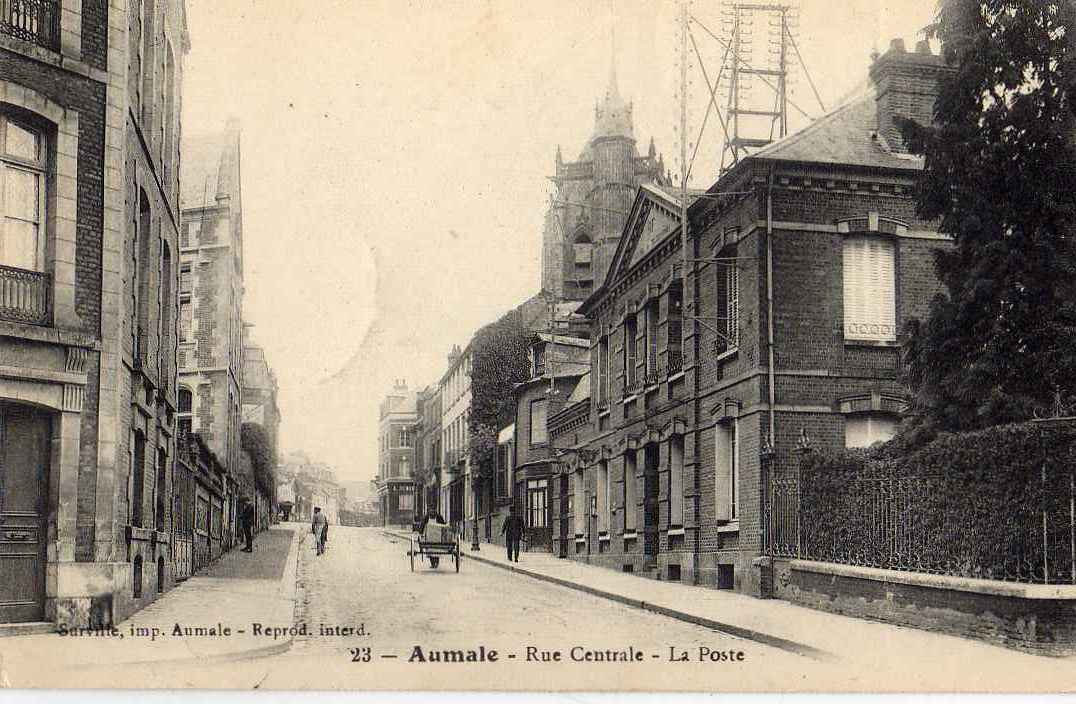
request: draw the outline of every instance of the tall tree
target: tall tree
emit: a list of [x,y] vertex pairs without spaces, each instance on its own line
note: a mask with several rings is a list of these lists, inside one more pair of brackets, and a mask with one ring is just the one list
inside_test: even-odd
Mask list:
[[919,215],[940,222],[940,230],[954,238],[954,247],[938,255],[936,269],[947,293],[934,300],[927,321],[912,321],[907,332],[905,378],[913,392],[910,435],[969,430],[1029,418],[1034,408],[1048,403],[1057,388],[1076,391],[1076,262],[1073,240],[1076,217],[1076,112],[1076,10],[1071,0],[941,0],[935,23],[925,31],[940,40],[951,73],[942,79],[932,126],[906,121],[902,127],[912,149],[926,157],[916,196]]

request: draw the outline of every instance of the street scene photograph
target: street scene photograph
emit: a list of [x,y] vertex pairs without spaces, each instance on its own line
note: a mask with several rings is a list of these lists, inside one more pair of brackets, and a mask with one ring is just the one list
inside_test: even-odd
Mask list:
[[1076,682],[1076,0],[444,0],[0,0],[0,689],[581,693],[1067,693]]

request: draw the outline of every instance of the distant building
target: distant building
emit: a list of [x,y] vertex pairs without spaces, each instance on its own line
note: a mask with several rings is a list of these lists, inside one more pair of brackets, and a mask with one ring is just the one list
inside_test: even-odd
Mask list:
[[448,355],[448,367],[440,381],[441,409],[442,459],[440,510],[443,517],[452,524],[475,517],[468,483],[470,463],[469,458],[469,433],[468,428],[471,400],[471,387],[470,380],[472,356],[470,343],[463,351],[457,344]]
[[[199,434],[233,477],[239,470],[242,385],[243,322],[242,317],[243,274],[243,216],[241,190],[240,128],[237,121],[230,119],[222,133],[201,136],[183,135],[179,293],[180,423],[184,430]],[[236,534],[237,490],[233,485],[226,496],[224,524],[231,538]]]
[[408,390],[407,383],[399,379],[380,405],[379,414],[377,487],[382,525],[411,525],[415,516],[415,485],[413,479],[413,469],[415,462],[415,429],[418,419],[416,393]]
[[276,377],[267,360],[264,349],[253,341],[251,334],[252,325],[246,324],[244,328],[244,335],[242,377],[242,423],[254,423],[263,427],[269,438],[273,456],[277,456],[281,418],[278,402],[278,385]]
[[545,217],[542,251],[542,289],[561,299],[580,301],[588,297],[603,280],[638,186],[647,183],[665,184],[663,159],[657,154],[652,139],[646,156],[637,153],[634,131],[632,105],[621,97],[613,68],[605,95],[595,108],[595,122],[593,134],[575,162],[564,162],[558,146],[556,155],[555,194]]

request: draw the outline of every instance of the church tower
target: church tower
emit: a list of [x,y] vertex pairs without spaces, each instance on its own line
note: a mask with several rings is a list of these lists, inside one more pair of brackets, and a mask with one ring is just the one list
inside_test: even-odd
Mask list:
[[638,186],[644,183],[665,184],[663,159],[656,154],[652,139],[647,155],[637,154],[631,103],[622,99],[613,62],[606,91],[595,107],[595,123],[592,135],[576,161],[566,163],[558,146],[556,155],[553,198],[546,215],[543,236],[542,265],[542,288],[563,300],[583,301],[601,283],[615,250]]

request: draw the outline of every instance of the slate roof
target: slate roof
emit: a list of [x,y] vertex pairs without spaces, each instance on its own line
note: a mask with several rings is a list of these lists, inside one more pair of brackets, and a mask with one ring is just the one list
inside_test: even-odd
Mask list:
[[873,87],[869,87],[838,108],[801,130],[773,143],[747,158],[841,165],[916,170],[922,168],[923,158],[891,152],[877,132],[877,104]]
[[229,134],[222,132],[193,135],[184,135],[182,139],[181,186],[181,209],[196,208],[215,205],[218,192],[222,187],[226,187],[227,175],[221,173],[227,168],[225,157],[229,147]]

